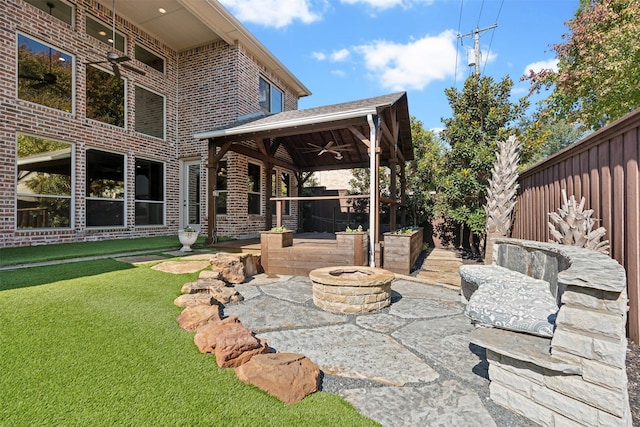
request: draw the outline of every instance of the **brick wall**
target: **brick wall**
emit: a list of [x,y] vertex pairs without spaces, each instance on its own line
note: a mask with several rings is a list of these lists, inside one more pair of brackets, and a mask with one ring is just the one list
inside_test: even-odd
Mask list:
[[[193,135],[234,121],[238,116],[258,111],[258,79],[261,74],[282,90],[285,97],[285,109],[297,109],[297,99],[293,91],[260,64],[241,46],[218,42],[181,52],[176,52],[129,22],[117,17],[116,29],[127,36],[127,55],[133,58],[136,42],[165,59],[165,73],[157,71],[134,59],[127,64],[145,71],[145,77],[122,69],[126,82],[126,128],[120,128],[87,119],[85,115],[86,62],[102,60],[109,47],[85,34],[85,15],[89,14],[107,23],[111,23],[111,12],[92,0],[76,2],[75,26],[71,27],[21,0],[0,0],[0,247],[174,234],[180,223],[181,208],[180,173],[181,160],[199,159],[201,166],[201,206],[202,230],[206,231],[207,142],[194,140]],[[72,143],[75,168],[73,225],[70,229],[16,230],[16,138],[19,133]],[[16,53],[18,32],[74,55],[75,89],[75,112],[68,113],[17,99]],[[126,161],[126,226],[117,228],[86,228],[85,223],[86,149],[95,149],[124,154]],[[135,163],[136,157],[165,163],[165,225],[135,227]],[[247,158],[229,152],[229,203],[227,216],[219,216],[218,228],[221,235],[253,234],[264,228],[264,216],[247,216],[246,171]],[[154,138],[135,132],[135,85],[164,95],[166,106],[165,125],[167,139]],[[285,219],[293,226],[297,223],[297,209],[293,203],[291,217]],[[290,170],[292,195],[295,195],[295,175]],[[286,154],[279,150],[278,157],[286,159]],[[261,187],[266,202],[264,181]]]

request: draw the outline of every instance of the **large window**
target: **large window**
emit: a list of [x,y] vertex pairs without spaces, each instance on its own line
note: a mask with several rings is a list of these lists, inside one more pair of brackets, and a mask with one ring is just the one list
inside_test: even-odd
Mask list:
[[259,103],[261,110],[265,113],[278,113],[283,111],[284,97],[282,91],[261,77],[259,80]]
[[163,96],[136,85],[135,90],[135,130],[144,134],[164,139],[165,135],[165,99]]
[[89,149],[86,153],[86,221],[87,227],[110,226],[125,226],[125,155]]
[[164,222],[164,167],[162,163],[140,159],[136,159],[135,194],[135,211],[136,225],[162,225]]
[[73,6],[64,1],[58,0],[24,0],[28,3],[31,4],[39,9],[44,11],[58,19],[66,23],[71,26],[73,26],[74,9]]
[[248,167],[248,178],[247,182],[248,186],[248,213],[251,215],[261,215],[261,166],[249,162]]
[[216,200],[216,213],[222,215],[227,214],[227,172],[228,174],[227,166],[227,162],[223,160],[218,162],[216,181],[216,190],[218,193]]
[[135,47],[135,58],[139,61],[160,72],[164,73],[165,62],[163,58],[148,50],[140,45],[136,44]]
[[108,25],[89,15],[86,15],[86,33],[94,38],[114,47],[115,49],[126,53],[126,41],[125,36],[116,31],[115,34],[115,46],[113,39],[113,28],[111,24]]
[[24,100],[71,113],[73,109],[73,80],[72,76],[73,62],[73,57],[69,54],[63,52],[50,45],[38,41],[22,34],[18,34],[18,98]]
[[23,135],[18,135],[17,152],[17,214],[16,223],[18,229],[41,228],[66,228],[71,226],[72,182],[72,158],[73,148],[71,144],[35,137]]
[[108,72],[102,70],[91,65],[87,65],[86,98],[86,116],[91,119],[121,127],[125,127],[125,81]]

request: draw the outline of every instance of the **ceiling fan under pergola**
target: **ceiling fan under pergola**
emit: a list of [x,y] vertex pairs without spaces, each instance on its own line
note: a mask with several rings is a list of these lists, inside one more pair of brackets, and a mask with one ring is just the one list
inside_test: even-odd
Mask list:
[[303,149],[303,152],[317,152],[318,157],[326,153],[332,154],[336,160],[342,160],[344,157],[342,153],[346,151],[353,151],[353,147],[349,145],[334,145],[336,141],[332,140],[323,146],[311,143],[307,143],[311,148]]
[[[121,76],[120,70],[119,68],[120,66],[126,69],[134,72],[141,75],[145,75],[145,72],[123,63],[131,60],[131,58],[125,55],[121,56],[115,51],[111,50],[106,52],[106,60],[96,61],[85,63],[88,65],[99,64],[103,64],[107,63],[111,65],[112,70],[116,77],[120,78]],[[115,0],[113,0],[112,11],[112,35],[111,42],[115,48],[116,33],[115,28]]]

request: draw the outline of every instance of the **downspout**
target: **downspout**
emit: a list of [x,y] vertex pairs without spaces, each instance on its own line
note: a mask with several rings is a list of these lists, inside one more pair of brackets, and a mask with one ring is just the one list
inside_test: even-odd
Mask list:
[[378,200],[378,196],[376,193],[376,186],[375,182],[377,174],[376,173],[376,128],[373,116],[372,114],[367,114],[367,119],[370,129],[370,134],[369,138],[370,144],[370,181],[369,220],[369,263],[370,267],[375,267],[375,246],[376,220],[375,215],[376,209],[374,209]]

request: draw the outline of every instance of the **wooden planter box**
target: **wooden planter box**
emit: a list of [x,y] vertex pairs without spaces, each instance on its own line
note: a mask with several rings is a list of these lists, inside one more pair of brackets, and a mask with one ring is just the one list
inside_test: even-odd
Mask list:
[[409,234],[396,234],[392,232],[384,233],[383,262],[383,268],[392,272],[406,275],[410,274],[412,266],[416,261],[422,251],[423,239],[423,228],[421,227]]
[[362,266],[368,265],[368,233],[364,232],[336,232],[336,244],[338,249],[345,251],[345,261],[343,264],[349,265]]

